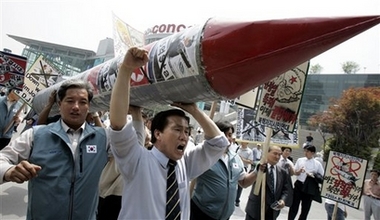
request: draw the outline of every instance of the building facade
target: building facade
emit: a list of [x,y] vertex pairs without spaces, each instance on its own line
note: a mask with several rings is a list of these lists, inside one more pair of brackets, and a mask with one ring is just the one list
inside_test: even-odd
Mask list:
[[310,117],[318,113],[327,110],[329,105],[331,104],[330,101],[333,98],[337,99],[340,98],[344,90],[351,88],[370,87],[380,87],[380,74],[310,74],[307,78],[305,89],[302,100],[299,117],[299,123],[302,128],[307,128],[307,122]]
[[21,55],[28,58],[27,68],[31,66],[37,59],[42,54],[46,60],[57,69],[61,71],[62,75],[68,77],[76,75],[82,72],[106,61],[114,57],[113,43],[113,39],[109,38],[100,41],[97,52],[92,51],[78,48],[51,43],[41,41],[17,36],[11,35],[7,35],[11,38],[25,45],[25,47]]

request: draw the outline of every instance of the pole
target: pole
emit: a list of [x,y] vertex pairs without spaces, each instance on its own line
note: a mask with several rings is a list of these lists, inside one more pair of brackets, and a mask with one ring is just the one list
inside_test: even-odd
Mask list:
[[[262,156],[260,162],[260,164],[262,164],[266,163],[266,157],[268,150],[271,137],[272,131],[272,129],[270,128],[266,128],[266,137],[263,146],[262,153],[263,151]],[[258,170],[258,173],[254,190],[254,194],[257,195],[259,195],[260,187],[262,182],[262,178],[264,173],[260,170]]]
[[265,216],[266,200],[266,189],[265,185],[266,181],[266,173],[264,173],[262,174],[261,183],[258,185],[262,185],[261,194],[261,215],[260,215],[262,220],[265,220]]
[[217,105],[217,101],[213,101],[211,107],[210,112],[210,116],[209,116],[212,120],[214,117]]
[[338,206],[338,202],[335,202],[334,208],[332,216],[332,220],[335,220],[337,215]]
[[[266,193],[266,189],[265,185],[266,181],[266,173],[263,173],[259,168],[258,172],[255,186],[254,191],[254,195],[259,195],[260,189],[261,186],[261,193],[262,191],[261,198],[261,219],[265,219],[265,215],[266,199],[265,197]],[[267,153],[269,148],[269,144],[270,142],[273,129],[271,128],[267,128],[266,126],[266,136],[265,141],[263,147],[263,151],[262,156],[259,164],[263,164],[267,162]]]

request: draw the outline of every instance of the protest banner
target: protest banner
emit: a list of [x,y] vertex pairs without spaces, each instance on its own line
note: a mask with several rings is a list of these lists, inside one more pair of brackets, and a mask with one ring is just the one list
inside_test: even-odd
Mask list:
[[269,81],[264,84],[258,108],[258,113],[256,118],[259,123],[267,127],[271,127],[276,131],[280,131],[284,133],[293,132],[297,122],[298,114],[306,81],[307,72],[309,67],[309,61],[302,64]]
[[23,85],[26,66],[27,62],[27,58],[13,54],[1,51],[0,52],[0,86],[6,87],[9,88],[13,88],[17,90],[22,90]]
[[62,73],[51,65],[41,54],[28,70],[25,76],[24,80],[24,84],[21,91],[17,91],[16,94],[25,102],[30,106],[32,105],[32,102],[36,94],[40,91],[55,84],[58,81],[62,80]]
[[254,109],[238,107],[236,134],[237,139],[239,139],[254,143],[262,143],[265,139],[265,127],[273,128],[270,143],[270,145],[286,146],[291,147],[298,147],[298,137],[297,120],[303,92],[306,81],[307,72],[309,67],[309,62],[306,62],[276,77],[262,85],[258,90],[259,97],[255,105]]
[[321,192],[321,196],[357,209],[359,208],[361,199],[363,186],[365,178],[366,171],[368,163],[366,160],[352,156],[346,154],[333,151],[330,151],[325,170],[325,175],[323,180]]
[[115,57],[121,56],[125,54],[128,49],[133,46],[137,46],[140,47],[144,45],[144,34],[136,29],[132,27],[123,21],[117,16],[113,13],[112,19],[113,21],[113,31],[114,47]]

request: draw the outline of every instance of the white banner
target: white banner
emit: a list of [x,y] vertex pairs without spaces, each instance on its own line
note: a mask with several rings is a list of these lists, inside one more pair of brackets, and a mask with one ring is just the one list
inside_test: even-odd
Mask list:
[[366,173],[367,165],[367,160],[366,160],[338,152],[330,151],[329,157],[326,164],[325,174],[322,186],[321,196],[338,202],[349,206],[358,209],[360,206],[361,197]]
[[256,120],[260,123],[275,130],[278,130],[286,132],[293,132],[296,125],[303,92],[306,81],[307,71],[309,67],[309,62],[306,62],[288,71],[264,84],[260,99],[260,103],[258,108],[258,112]]
[[25,102],[31,106],[33,99],[38,92],[44,89],[53,85],[57,82],[62,80],[62,74],[46,61],[42,55],[37,58],[37,59],[29,69],[25,76],[24,83],[22,91],[17,91],[16,94]]

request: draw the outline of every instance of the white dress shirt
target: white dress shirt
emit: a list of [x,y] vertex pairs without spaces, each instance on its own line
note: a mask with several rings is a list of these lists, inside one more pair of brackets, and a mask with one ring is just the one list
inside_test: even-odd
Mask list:
[[[151,151],[147,151],[144,147],[138,144],[137,139],[130,122],[128,122],[121,131],[110,130],[111,148],[124,181],[122,200],[122,208],[119,215],[119,219],[165,219],[166,205],[167,164],[169,159],[161,152],[157,148],[153,147]],[[229,143],[226,137],[222,133],[213,139],[207,140],[191,149],[186,149],[185,154],[181,159],[177,161],[176,174],[180,196],[181,220],[188,220],[190,215],[190,201],[189,180],[198,176],[211,167],[220,157],[224,152]]]
[[283,168],[285,168],[286,163],[287,164],[294,169],[294,163],[290,160],[288,158],[284,158],[281,154],[279,162],[276,164]]
[[306,180],[307,174],[308,173],[318,173],[323,176],[324,174],[324,170],[321,164],[316,160],[314,158],[308,159],[305,157],[303,157],[298,159],[295,165],[295,170],[296,172],[303,168],[305,169],[305,172],[300,173],[297,177],[297,180],[301,181],[302,183]]

